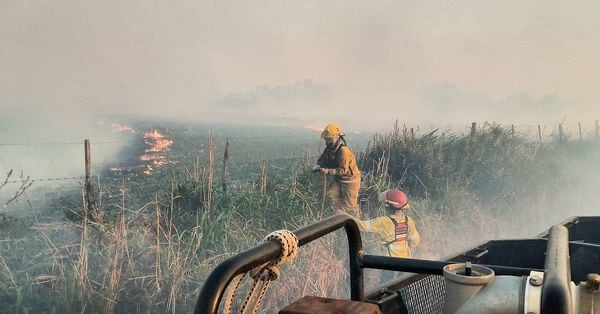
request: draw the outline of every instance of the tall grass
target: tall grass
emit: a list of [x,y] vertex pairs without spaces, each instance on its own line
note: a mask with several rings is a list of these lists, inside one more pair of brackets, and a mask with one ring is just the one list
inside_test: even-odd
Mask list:
[[[36,231],[13,237],[9,229],[4,230],[0,246],[0,280],[0,301],[7,312],[43,311],[48,312],[192,312],[200,288],[205,278],[215,265],[235,253],[257,244],[271,230],[284,228],[295,229],[317,220],[318,208],[323,196],[319,194],[318,179],[294,169],[299,174],[295,179],[295,187],[287,183],[262,185],[252,189],[251,184],[226,194],[213,191],[212,200],[214,204],[211,211],[203,210],[200,215],[190,205],[203,207],[207,182],[179,181],[175,177],[167,190],[152,201],[139,208],[129,208],[126,200],[127,186],[123,180],[121,204],[104,204],[103,212],[107,213],[103,224],[90,224],[83,212],[75,222],[61,220],[56,228],[48,230],[40,225],[34,225]],[[302,281],[293,278],[286,286],[300,295],[303,290],[321,289],[323,294],[330,293],[324,282]],[[310,265],[317,273],[326,264],[321,257],[309,261],[300,259],[289,271],[300,276]],[[330,240],[324,244],[316,245],[316,249],[331,255],[336,245]],[[37,283],[35,278],[55,278],[50,282]],[[32,258],[39,260],[35,265],[21,262]],[[337,259],[333,259],[341,278],[342,270]],[[265,304],[279,304],[276,299],[267,299]],[[59,298],[48,298],[56,293]],[[60,229],[69,231],[61,234]]]
[[[480,243],[487,239],[524,236],[535,234],[571,215],[592,214],[594,189],[600,187],[597,181],[588,182],[599,174],[595,166],[598,161],[598,144],[595,140],[581,141],[567,141],[557,136],[550,143],[543,145],[500,125],[486,123],[476,131],[469,134],[439,134],[438,129],[422,135],[412,135],[407,129],[396,124],[389,133],[376,135],[360,159],[362,168],[373,177],[369,184],[377,184],[376,191],[386,187],[399,187],[407,192],[414,208],[408,213],[415,217],[423,235],[421,256],[438,258]],[[574,200],[578,200],[578,207],[573,206]]]
[[[290,168],[286,176],[271,176],[268,163],[262,163],[253,170],[261,174],[255,181],[232,182],[226,192],[213,188],[212,160],[203,170],[198,157],[194,156],[188,171],[182,175],[174,167],[161,188],[148,199],[142,199],[135,193],[149,190],[138,182],[123,180],[114,185],[121,191],[118,202],[102,201],[103,224],[88,222],[81,201],[69,200],[71,205],[58,207],[70,214],[68,219],[46,216],[34,221],[18,220],[3,224],[0,229],[0,312],[20,313],[31,312],[125,312],[191,312],[206,276],[219,263],[236,253],[259,243],[266,234],[277,229],[297,229],[330,214],[322,178],[311,174],[309,157],[301,164]],[[557,141],[542,146],[498,125],[487,124],[472,135],[441,134],[437,131],[422,134],[395,125],[389,133],[375,136],[366,150],[358,155],[364,177],[361,193],[361,206],[365,218],[382,214],[374,195],[390,187],[399,187],[408,192],[412,207],[409,213],[415,220],[423,241],[415,256],[423,258],[439,258],[492,238],[533,235],[589,203],[588,193],[600,186],[599,182],[584,176],[598,161],[598,146],[594,141],[581,142]],[[280,292],[268,295],[263,304],[269,314],[306,294],[337,297],[348,297],[346,242],[342,234],[333,234],[303,247],[297,260],[283,268],[281,279],[272,284],[270,290]],[[378,253],[379,242],[365,234],[365,247],[368,253]]]

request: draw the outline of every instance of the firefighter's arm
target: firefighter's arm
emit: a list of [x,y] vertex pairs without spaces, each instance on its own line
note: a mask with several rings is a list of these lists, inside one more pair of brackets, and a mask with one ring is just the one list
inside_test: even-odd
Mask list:
[[408,231],[407,242],[410,248],[411,247],[416,247],[419,245],[420,241],[420,236],[416,228],[413,218],[409,218],[408,223]]
[[360,230],[363,231],[368,232],[375,233],[379,232],[382,228],[383,224],[381,220],[382,219],[376,218],[375,219],[367,220],[363,220],[355,219],[356,222]]
[[354,157],[351,152],[346,146],[340,148],[338,163],[338,168],[331,168],[325,169],[325,174],[330,175],[344,176],[348,175],[352,175],[351,170],[351,162],[353,161]]
[[317,161],[317,164],[321,167],[323,167],[325,162],[324,159],[325,161],[325,152],[323,152],[320,156]]

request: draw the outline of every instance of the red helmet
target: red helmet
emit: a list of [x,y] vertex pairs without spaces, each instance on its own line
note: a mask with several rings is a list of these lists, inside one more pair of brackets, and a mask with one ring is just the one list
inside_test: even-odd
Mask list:
[[400,209],[404,207],[408,204],[408,199],[406,195],[401,191],[397,189],[390,189],[392,190],[388,190],[385,194],[385,203],[395,208]]

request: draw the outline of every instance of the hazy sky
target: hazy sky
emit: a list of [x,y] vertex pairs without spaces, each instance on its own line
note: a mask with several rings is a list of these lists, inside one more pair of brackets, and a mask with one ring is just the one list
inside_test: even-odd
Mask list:
[[581,120],[588,126],[600,115],[600,1],[583,1],[329,1],[61,1],[1,0],[0,5],[0,117],[16,115],[21,110],[66,118],[105,113],[148,114],[204,121],[253,122],[292,126],[318,125],[337,120],[349,129],[362,130],[388,128],[396,118],[411,124],[445,124],[487,120],[508,123],[550,124],[566,118],[571,122]]

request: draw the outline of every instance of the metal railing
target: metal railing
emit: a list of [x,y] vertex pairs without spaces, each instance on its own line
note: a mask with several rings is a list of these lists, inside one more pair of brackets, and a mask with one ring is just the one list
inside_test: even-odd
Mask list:
[[[362,250],[362,243],[359,228],[351,216],[344,214],[338,214],[295,231],[298,241],[298,245],[302,246],[341,228],[344,227],[347,236],[349,249],[350,285],[351,300],[358,301],[364,301],[365,297],[363,272],[364,268],[392,270],[415,273],[442,275],[444,266],[455,262],[449,261],[436,261],[369,255],[364,254]],[[219,264],[211,273],[204,284],[197,301],[195,313],[217,313],[226,288],[235,276],[249,271],[278,257],[281,253],[282,247],[277,241],[273,240],[261,244],[236,255]],[[491,265],[483,265],[492,269],[499,275],[512,275],[519,276],[528,275],[530,271],[536,269]]]
[[[279,256],[282,249],[280,244],[273,239],[236,255],[219,264],[211,273],[204,284],[197,301],[195,310],[196,314],[217,313],[222,298],[226,288],[233,278],[239,274],[245,273]],[[299,246],[304,245],[332,232],[344,227],[348,240],[349,252],[351,299],[357,301],[364,301],[364,281],[363,270],[359,262],[359,257],[362,253],[362,243],[359,228],[351,216],[344,214],[338,214],[295,231]]]

